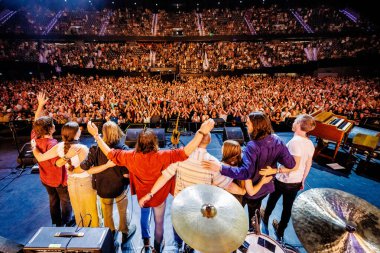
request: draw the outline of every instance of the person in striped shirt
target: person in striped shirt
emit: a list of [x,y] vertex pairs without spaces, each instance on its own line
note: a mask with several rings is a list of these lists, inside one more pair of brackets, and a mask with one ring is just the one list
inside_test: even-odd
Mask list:
[[[218,162],[218,160],[207,152],[206,148],[211,141],[211,134],[205,134],[197,149],[192,153],[187,160],[181,162],[177,162],[170,165],[164,170],[163,169],[162,174],[155,183],[150,192],[140,199],[139,202],[140,207],[144,207],[144,204],[170,180],[174,176],[176,176],[176,180],[174,193],[174,197],[184,189],[187,187],[197,184],[205,184],[214,185],[223,188],[233,194],[243,195],[247,192],[245,189],[240,187],[232,181],[233,179],[222,175],[218,172],[213,172],[206,169],[202,168],[201,163],[203,161],[214,161]],[[179,249],[182,247],[182,239],[174,232],[174,237]]]

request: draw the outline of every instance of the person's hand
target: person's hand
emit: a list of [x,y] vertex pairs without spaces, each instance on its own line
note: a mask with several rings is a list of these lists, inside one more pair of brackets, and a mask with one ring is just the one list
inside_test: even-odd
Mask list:
[[149,194],[147,194],[139,200],[139,205],[141,208],[144,207],[145,203],[151,199],[151,198]]
[[210,132],[214,127],[215,123],[213,119],[210,119],[206,120],[206,121],[201,124],[203,125],[201,125],[199,130],[205,134],[211,133]]
[[35,149],[36,147],[36,143],[35,139],[32,139],[31,141],[31,145],[32,149]]
[[202,161],[201,164],[204,169],[210,170],[216,172],[220,172],[221,168],[221,166],[219,162],[213,161]]
[[38,106],[43,106],[47,103],[48,99],[46,96],[46,94],[42,92],[38,93],[37,96]]
[[261,182],[264,184],[266,184],[270,182],[273,178],[273,176],[264,176],[263,178],[262,176]]
[[67,153],[65,155],[66,158],[70,159],[75,156],[78,155],[79,151],[80,151],[80,147],[71,147]]
[[112,160],[108,160],[106,164],[106,166],[109,168],[117,166],[116,165]]
[[259,172],[260,175],[265,176],[273,175],[277,173],[277,169],[275,168],[273,168],[269,166],[268,165],[265,169],[261,169]]
[[98,130],[97,126],[90,121],[89,121],[87,125],[87,129],[90,134],[95,137],[96,136],[98,135]]

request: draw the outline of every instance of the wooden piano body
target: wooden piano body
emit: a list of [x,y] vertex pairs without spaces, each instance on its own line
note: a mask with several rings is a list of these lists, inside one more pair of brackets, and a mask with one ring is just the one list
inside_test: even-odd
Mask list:
[[[331,112],[319,111],[312,114],[316,121],[316,128],[308,134],[312,135],[317,137],[317,146],[315,151],[314,156],[321,156],[329,159],[334,161],[338,151],[341,144],[346,142],[349,133],[352,129],[354,125],[352,121],[349,120],[345,117],[340,115],[336,115]],[[333,142],[336,144],[333,156],[321,153],[322,149],[327,146],[326,143],[326,139],[329,142]]]

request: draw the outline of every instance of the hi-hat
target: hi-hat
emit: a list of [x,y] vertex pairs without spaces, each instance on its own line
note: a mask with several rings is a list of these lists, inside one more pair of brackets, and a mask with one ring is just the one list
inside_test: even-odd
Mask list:
[[316,188],[304,192],[299,195],[295,201],[292,212],[293,225],[298,236],[305,249],[309,252],[317,252],[352,253],[356,252],[359,253],[380,252],[380,210],[369,203],[358,197],[339,190],[326,188]]
[[234,196],[222,189],[215,186],[205,185],[193,185],[183,190],[174,198],[171,211],[172,221],[174,228],[180,237],[191,247],[203,253],[229,253],[237,249],[244,242],[248,229],[248,218],[243,208]]

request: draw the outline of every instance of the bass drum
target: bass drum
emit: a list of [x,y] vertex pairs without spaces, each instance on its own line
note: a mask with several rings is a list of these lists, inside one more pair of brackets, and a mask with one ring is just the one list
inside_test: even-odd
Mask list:
[[245,240],[243,244],[236,252],[241,253],[288,253],[279,243],[268,236],[264,234],[262,234],[258,235],[254,233],[251,233],[247,235]]

